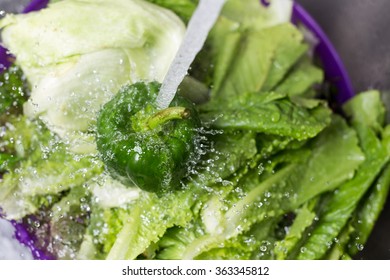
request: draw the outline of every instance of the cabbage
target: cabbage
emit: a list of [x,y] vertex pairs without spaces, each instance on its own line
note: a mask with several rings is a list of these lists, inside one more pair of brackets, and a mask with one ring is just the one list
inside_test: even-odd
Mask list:
[[22,69],[31,85],[31,96],[24,106],[24,113],[30,118],[39,117],[53,131],[64,137],[76,133],[93,131],[97,113],[102,105],[112,98],[121,86],[141,80],[153,80],[162,81],[174,56],[182,40],[185,30],[184,24],[173,12],[142,0],[67,0],[53,3],[41,11],[27,14],[8,15],[0,21],[3,43],[17,58],[16,62]]

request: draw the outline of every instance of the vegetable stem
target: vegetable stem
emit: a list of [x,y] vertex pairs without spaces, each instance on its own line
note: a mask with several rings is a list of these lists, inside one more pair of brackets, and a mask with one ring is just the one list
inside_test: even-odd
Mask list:
[[171,120],[178,119],[185,119],[189,117],[190,113],[190,112],[187,108],[183,107],[169,107],[165,109],[158,112],[152,116],[147,120],[147,126],[151,129],[153,129]]

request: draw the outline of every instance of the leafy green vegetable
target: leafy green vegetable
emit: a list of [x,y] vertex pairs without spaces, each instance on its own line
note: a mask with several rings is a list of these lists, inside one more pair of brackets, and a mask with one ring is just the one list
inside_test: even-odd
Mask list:
[[192,184],[200,186],[211,186],[217,183],[229,184],[229,181],[223,181],[228,179],[243,170],[244,174],[246,169],[249,165],[252,158],[256,155],[257,151],[255,137],[255,133],[238,131],[231,133],[225,133],[222,131],[209,129],[211,130],[204,131],[205,135],[205,144],[201,144],[203,147],[204,158],[197,164],[190,179]]
[[214,127],[220,129],[226,129],[247,130],[274,135],[278,135],[299,140],[303,140],[314,137],[330,123],[330,118],[331,112],[324,103],[317,102],[317,106],[310,108],[306,106],[300,106],[294,103],[283,95],[272,92],[259,94],[254,93],[248,94],[243,94],[231,105],[220,110],[212,111],[200,115],[205,123],[209,122]]
[[[107,208],[98,207],[98,211],[93,211],[89,230],[91,238],[99,244],[95,249],[91,250],[91,243],[85,244],[86,250],[92,252],[101,258],[135,258],[143,253],[153,242],[157,242],[167,229],[176,226],[186,226],[199,210],[196,205],[207,198],[210,190],[204,189],[205,184],[214,184],[218,181],[222,188],[231,184],[227,179],[237,170],[244,165],[256,152],[253,134],[239,135],[211,135],[213,146],[211,150],[202,161],[208,168],[199,166],[193,178],[182,191],[169,193],[159,198],[155,194],[141,193],[141,197],[135,201],[121,207]],[[222,163],[226,163],[226,158],[231,156],[232,160],[226,168],[221,168]],[[252,138],[252,148],[244,149],[245,145],[251,142]],[[130,235],[133,241],[128,243]]]
[[23,104],[27,98],[27,91],[24,78],[21,69],[16,66],[11,66],[0,74],[0,114],[2,122],[9,114],[14,113],[20,113]]
[[[221,106],[231,104],[230,100],[235,100],[243,94],[251,92],[268,91],[272,90],[306,51],[306,47],[302,41],[302,34],[290,24],[286,23],[272,27],[259,30],[248,30],[244,32],[235,31],[229,33],[223,29],[215,31],[215,40],[222,41],[221,45],[227,45],[230,47],[216,55],[214,80],[214,84],[211,96],[211,104],[207,105],[206,108],[215,104]],[[225,29],[232,28],[228,25]]]
[[[262,83],[266,77],[264,70],[271,66],[267,65],[273,55],[267,53],[276,42],[271,43],[267,42],[267,38],[271,38],[275,35],[268,33],[269,37],[265,38],[267,31],[262,32],[261,30],[274,27],[280,30],[279,34],[285,31],[286,38],[295,37],[297,39],[302,38],[300,34],[292,29],[288,31],[286,26],[276,27],[288,23],[290,20],[292,9],[292,3],[284,1],[275,1],[267,8],[259,4],[258,0],[246,0],[244,6],[242,0],[227,0],[219,19],[210,33],[205,46],[194,62],[194,66],[190,70],[191,75],[211,87],[213,96],[217,95],[224,81],[229,83],[228,75],[234,75],[242,87],[249,88],[253,92],[253,85],[257,85]],[[250,59],[245,62],[237,56]],[[245,81],[250,81],[250,84],[245,85]],[[260,39],[256,36],[263,36]],[[237,67],[239,63],[242,67]],[[261,58],[265,58],[264,62]],[[238,68],[241,70],[233,70]],[[235,72],[231,74],[228,72]],[[250,80],[253,78],[257,80]],[[228,94],[234,94],[234,92]]]
[[[163,236],[160,246],[161,254],[157,254],[157,258],[173,258],[184,259],[201,258],[201,256],[210,256],[208,252],[222,251],[224,255],[228,254],[225,249],[219,249],[221,244],[234,247],[233,251],[241,257],[248,256],[248,252],[243,251],[232,244],[243,244],[235,239],[241,240],[245,236],[249,238],[246,232],[252,231],[252,226],[267,221],[277,219],[282,215],[294,210],[310,199],[328,190],[334,189],[339,183],[348,179],[362,161],[362,155],[357,145],[357,136],[341,119],[336,119],[332,129],[325,130],[321,135],[321,139],[316,140],[312,145],[311,154],[307,157],[299,157],[292,163],[285,161],[286,157],[280,157],[270,158],[271,163],[275,160],[279,161],[275,168],[268,171],[266,167],[260,173],[257,168],[252,170],[245,175],[231,188],[226,191],[218,192],[208,198],[199,217],[183,229],[173,230],[173,236],[169,232],[166,240]],[[335,155],[334,161],[343,161],[344,170],[340,172],[333,164],[326,164],[330,154]],[[334,147],[340,148],[333,154]],[[323,178],[319,175],[323,173]],[[295,155],[299,155],[299,151]]]
[[50,242],[51,248],[58,258],[65,259],[74,259],[84,237],[89,220],[88,210],[90,206],[90,196],[87,188],[81,186],[70,189],[70,193],[63,197],[60,201],[53,205],[52,210],[52,216],[50,222]]
[[[377,136],[374,129],[378,129],[382,120],[383,106],[378,98],[374,98],[379,94],[376,92],[366,92],[346,104],[347,112],[352,118],[351,122],[356,130],[359,137],[360,144],[365,155],[365,160],[359,168],[353,178],[340,186],[331,196],[319,216],[319,221],[304,246],[305,250],[302,251],[298,258],[303,259],[315,259],[322,258],[325,254],[328,248],[351,217],[359,202],[367,191],[390,158],[388,140],[385,138],[381,141]],[[368,105],[376,104],[373,106],[367,106],[370,110],[353,110],[353,108],[361,108],[369,95],[372,102]],[[367,114],[367,117],[361,117]]]
[[[136,187],[135,183],[117,180],[100,159],[96,151],[96,123],[104,124],[105,146],[116,146],[117,127],[121,128],[122,148],[135,150],[134,140],[128,147],[126,140],[143,138],[150,127],[159,127],[160,119],[147,92],[114,95],[124,83],[134,87],[151,82],[156,86],[163,77],[184,33],[184,24],[178,17],[187,22],[196,5],[196,0],[113,0],[85,1],[67,0],[51,2],[49,8],[33,14],[7,17],[1,20],[4,42],[16,56],[16,64],[24,71],[8,77],[9,84],[1,93],[6,101],[0,144],[0,166],[3,177],[0,181],[0,205],[2,213],[7,219],[22,219],[36,236],[36,246],[61,259],[351,259],[365,243],[385,202],[389,192],[390,126],[386,126],[385,111],[379,91],[370,91],[358,95],[345,104],[341,116],[331,111],[320,89],[324,74],[306,53],[309,48],[300,30],[290,23],[293,2],[274,0],[267,9],[256,0],[228,0],[202,51],[197,57],[185,82],[179,87],[180,94],[198,102],[201,125],[197,130],[196,155],[188,164],[178,155],[177,162],[186,166],[187,176],[179,178],[181,187],[160,196]],[[191,141],[184,137],[195,132],[192,128],[175,132],[171,126],[184,120],[172,119],[168,116],[168,126],[158,130],[159,145],[170,145],[172,130],[176,140]],[[141,165],[152,189],[159,181],[149,174],[150,168],[165,173],[167,165],[157,164],[150,157]],[[24,115],[20,115],[23,98],[18,100],[24,74],[33,92],[24,106]],[[18,85],[15,103],[18,110],[8,109],[15,89],[12,85]],[[103,106],[102,117],[96,122],[97,113]],[[130,118],[131,104],[138,108]],[[144,150],[156,150],[156,145],[146,146]],[[111,159],[114,154],[108,151],[105,159]],[[127,150],[122,155],[125,162],[128,156]],[[114,102],[103,105],[113,97]],[[164,154],[162,148],[156,156]]]
[[383,171],[379,178],[371,188],[372,188],[368,196],[361,204],[362,205],[360,209],[358,209],[353,222],[353,228],[355,231],[351,233],[351,239],[348,245],[347,250],[350,255],[355,255],[367,241],[370,234],[373,229],[376,222],[385,204],[386,200],[388,196],[390,184],[390,169],[388,164],[387,166]]
[[[95,211],[95,219],[92,219],[91,229],[92,235],[98,242],[102,243],[103,251],[108,259],[133,259],[144,252],[151,243],[156,241],[165,233],[166,229],[175,225],[181,226],[185,226],[192,216],[191,208],[197,196],[198,191],[192,188],[175,195],[169,194],[161,198],[151,194],[144,193],[139,200],[125,208],[120,209],[116,208],[108,209],[102,209],[98,218]],[[95,236],[97,232],[99,236]]]
[[38,210],[43,202],[49,206],[54,197],[71,188],[82,185],[85,181],[97,174],[102,173],[102,165],[95,155],[86,154],[86,155],[75,154],[69,150],[67,146],[56,137],[44,126],[40,123],[32,122],[22,116],[7,124],[8,128],[2,141],[2,145],[6,155],[12,155],[16,162],[10,165],[3,164],[3,168],[6,172],[0,182],[0,206],[9,219],[19,219]]
[[[274,90],[277,92],[281,92],[285,93],[289,96],[305,96],[314,86],[322,83],[323,79],[323,74],[322,70],[312,64],[308,59],[304,59],[304,60],[294,67],[292,70],[278,86],[276,86]],[[309,95],[308,97],[314,97]]]
[[375,131],[373,132],[382,132],[385,119],[385,108],[381,100],[380,92],[376,91],[367,91],[369,92],[364,92],[358,95],[346,103],[343,108],[348,117],[351,118],[352,124],[364,125],[369,127]]
[[314,208],[317,202],[317,199],[313,199],[315,200],[310,201],[304,205],[296,211],[296,216],[292,225],[283,240],[276,242],[275,247],[275,251],[276,259],[287,259],[291,252],[297,245],[301,239],[306,230],[313,222],[316,217],[316,212],[315,214]]

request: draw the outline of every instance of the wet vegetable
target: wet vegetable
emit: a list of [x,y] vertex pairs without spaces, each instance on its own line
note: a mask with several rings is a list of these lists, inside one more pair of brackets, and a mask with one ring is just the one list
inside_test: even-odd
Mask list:
[[11,66],[11,67],[1,73],[0,74],[0,122],[7,117],[7,115],[20,113],[22,105],[27,99],[26,92],[26,87],[24,81],[23,73],[19,67],[15,66]]
[[[162,81],[184,35],[185,27],[180,18],[168,10],[144,1],[134,0],[91,0],[81,1],[67,0],[49,4],[50,8],[42,10],[38,13],[20,14],[7,14],[0,22],[2,44],[17,57],[17,64],[23,71],[31,87],[30,97],[24,107],[24,114],[30,118],[40,118],[54,132],[67,139],[79,138],[80,131],[87,133],[95,127],[97,114],[102,105],[109,101],[123,85],[143,80]],[[78,142],[89,141],[88,135]],[[106,24],[113,21],[116,24]],[[41,29],[44,25],[45,31]]]
[[114,176],[127,184],[135,183],[139,188],[151,192],[162,193],[178,187],[189,166],[189,161],[195,152],[197,132],[200,122],[195,109],[193,105],[182,97],[176,97],[168,108],[161,110],[156,109],[155,101],[161,84],[155,82],[145,84],[141,82],[126,86],[109,102],[103,108],[99,115],[97,129],[97,146],[102,156],[103,161]]
[[[23,221],[34,236],[34,247],[58,259],[350,259],[363,249],[389,194],[390,174],[390,127],[385,120],[386,111],[378,91],[369,91],[357,95],[336,112],[330,109],[322,86],[324,74],[307,54],[309,48],[300,29],[290,23],[292,1],[274,0],[267,9],[256,0],[228,0],[202,51],[197,57],[178,93],[198,101],[199,121],[193,106],[178,96],[169,109],[159,111],[154,105],[166,64],[167,54],[175,53],[177,35],[166,41],[154,27],[168,31],[167,26],[151,14],[169,15],[167,21],[175,23],[173,12],[186,20],[196,0],[121,0],[54,1],[43,13],[66,30],[77,48],[93,41],[90,35],[97,34],[95,43],[104,42],[105,49],[66,57],[63,64],[57,64],[58,60],[50,60],[58,67],[69,66],[67,59],[77,59],[75,67],[61,73],[55,83],[57,89],[40,87],[43,98],[34,115],[19,111],[23,102],[6,108],[0,134],[0,165],[3,177],[0,181],[0,214],[7,219]],[[103,26],[115,29],[119,39],[125,34],[140,35],[136,49],[126,43],[124,49],[106,43],[93,8],[114,11],[107,18],[116,17],[115,25]],[[23,53],[33,58],[38,54],[23,43],[20,49],[7,45],[16,56],[15,65],[21,67],[33,92],[28,94],[24,109],[38,100],[36,83],[25,67]],[[48,24],[38,24],[26,27],[17,39],[23,39],[35,30],[48,40],[39,40],[42,57],[49,59],[48,41],[56,52],[64,48],[54,43],[68,41],[47,33]],[[88,145],[88,149],[77,147],[48,123],[47,117],[70,124],[78,145]],[[135,30],[120,25],[120,18],[128,18],[128,6],[151,7],[137,14]],[[71,4],[83,6],[88,12],[76,14],[95,24],[74,29],[74,9]],[[2,92],[4,104],[14,104],[18,96],[9,85]],[[71,21],[57,21],[65,11],[61,5],[69,6]],[[3,30],[5,44],[10,37],[13,24]],[[39,65],[36,70],[56,70],[49,65]],[[91,121],[85,126],[79,126],[83,117]],[[131,31],[140,31],[143,25],[146,32],[138,34]],[[158,81],[149,84],[136,82],[141,81]],[[112,37],[113,32],[102,32]],[[117,42],[110,37],[109,43]],[[26,39],[30,45],[35,41]]]

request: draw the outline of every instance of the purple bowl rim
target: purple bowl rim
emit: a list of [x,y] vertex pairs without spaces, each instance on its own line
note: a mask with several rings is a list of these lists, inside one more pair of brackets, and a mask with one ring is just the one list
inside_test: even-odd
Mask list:
[[48,4],[50,0],[33,0],[23,9],[22,13],[28,13],[33,11],[37,11],[46,7]]
[[319,39],[319,43],[315,48],[315,53],[320,57],[325,75],[325,79],[336,87],[338,91],[336,97],[336,99],[341,105],[355,95],[351,81],[343,62],[335,48],[328,37],[318,23],[314,19],[302,6],[295,2],[294,1],[292,17],[292,23],[297,24],[302,23],[307,28]]
[[27,231],[26,227],[23,223],[12,220],[11,222],[15,229],[15,231],[14,235],[16,239],[17,240],[31,251],[32,255],[35,260],[53,260],[54,258],[46,253],[42,250],[38,249],[34,245],[35,238]]
[[[319,44],[315,47],[315,52],[320,58],[323,64],[326,79],[335,85],[339,91],[336,97],[338,102],[343,103],[355,95],[354,93],[350,79],[348,74],[341,59],[333,45],[325,33],[319,25],[306,11],[302,6],[295,2],[294,1],[292,16],[292,21],[294,24],[301,23],[311,31],[319,40]],[[35,260],[49,260],[53,258],[46,254],[41,250],[35,248],[32,236],[27,231],[25,227],[22,223],[15,221],[11,221],[15,229],[15,238],[21,243],[28,247],[31,251]],[[49,2],[49,0],[33,0],[23,9],[22,13],[27,13],[45,8]],[[0,46],[0,57],[8,55],[7,50]],[[10,61],[4,61],[0,63],[0,69],[10,65]],[[266,0],[261,0],[261,2],[264,6],[268,6],[270,3]]]

